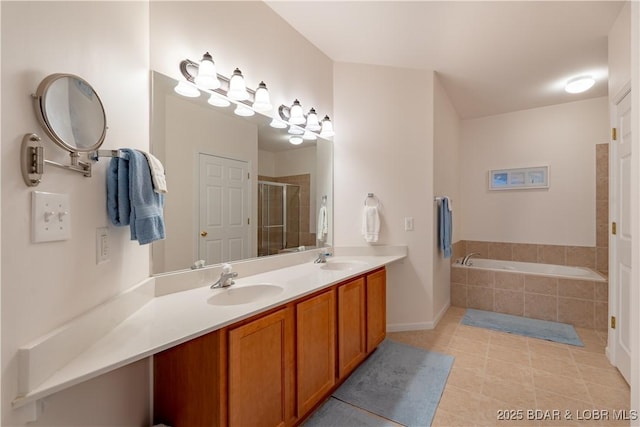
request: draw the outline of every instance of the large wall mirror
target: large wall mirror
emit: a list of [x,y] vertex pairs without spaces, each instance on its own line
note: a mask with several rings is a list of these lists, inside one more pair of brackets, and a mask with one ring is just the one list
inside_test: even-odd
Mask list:
[[[332,142],[320,138],[297,145],[289,144],[287,130],[270,128],[271,118],[260,114],[249,117],[241,117],[233,114],[234,106],[216,107],[209,105],[204,93],[198,98],[186,98],[173,91],[178,81],[156,72],[152,72],[152,100],[151,143],[152,151],[165,165],[168,190],[165,200],[166,239],[152,245],[153,273],[157,274],[190,268],[198,260],[204,260],[206,265],[312,249],[332,243],[333,151]],[[317,218],[323,205],[329,217],[328,232],[323,241],[317,238]]]

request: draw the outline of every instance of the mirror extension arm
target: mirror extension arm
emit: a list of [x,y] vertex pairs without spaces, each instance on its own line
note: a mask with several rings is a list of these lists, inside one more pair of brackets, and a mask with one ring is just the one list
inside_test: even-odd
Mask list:
[[72,171],[81,173],[86,177],[91,177],[91,163],[78,160],[80,155],[76,152],[70,152],[71,161],[71,165],[66,165],[53,161],[45,159],[44,148],[40,137],[36,133],[24,134],[21,149],[21,169],[24,180],[27,186],[37,186],[41,181],[42,176],[44,172],[44,164],[46,164]]

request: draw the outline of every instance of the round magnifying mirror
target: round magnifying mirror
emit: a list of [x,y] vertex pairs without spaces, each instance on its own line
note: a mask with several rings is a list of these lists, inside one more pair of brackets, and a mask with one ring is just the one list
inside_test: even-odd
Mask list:
[[88,152],[97,150],[103,143],[106,133],[106,118],[102,102],[90,84],[80,77],[69,74],[54,74],[45,78],[39,85],[35,95],[35,106],[36,114],[47,135],[57,144],[70,152]]

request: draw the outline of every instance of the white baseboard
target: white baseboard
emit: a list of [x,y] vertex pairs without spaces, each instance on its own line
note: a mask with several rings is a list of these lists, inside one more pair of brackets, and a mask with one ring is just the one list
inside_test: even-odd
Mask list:
[[450,301],[449,300],[437,314],[433,321],[414,323],[409,323],[387,324],[386,328],[387,332],[401,332],[405,331],[426,330],[434,329],[439,322],[442,318],[450,306]]

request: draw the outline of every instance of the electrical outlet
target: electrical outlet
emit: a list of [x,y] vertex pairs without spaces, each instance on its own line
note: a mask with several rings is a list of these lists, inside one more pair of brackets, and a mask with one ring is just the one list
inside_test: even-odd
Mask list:
[[99,264],[109,261],[109,249],[110,251],[109,242],[109,236],[107,227],[102,227],[96,229],[96,263]]
[[414,227],[414,221],[413,217],[405,217],[404,220],[404,225],[405,231],[413,231]]

